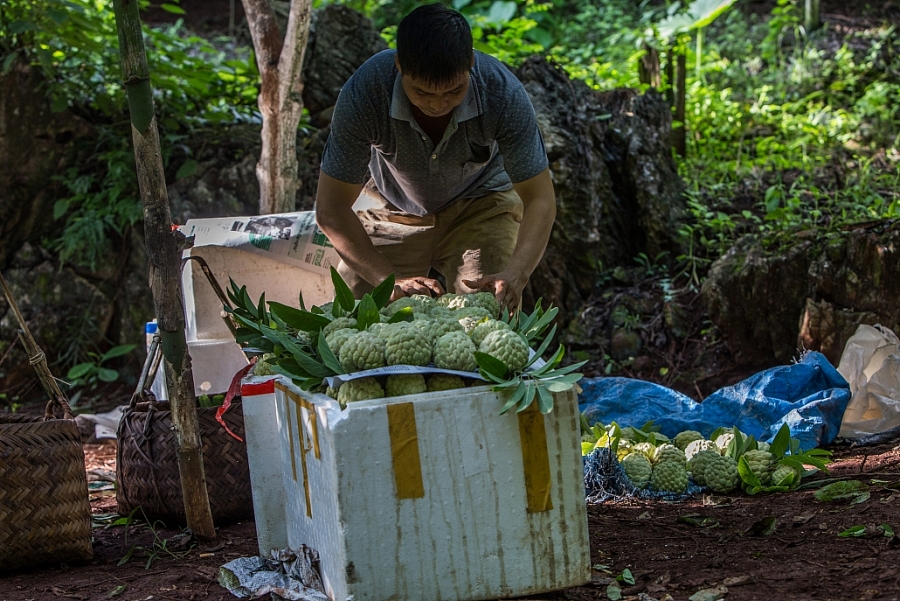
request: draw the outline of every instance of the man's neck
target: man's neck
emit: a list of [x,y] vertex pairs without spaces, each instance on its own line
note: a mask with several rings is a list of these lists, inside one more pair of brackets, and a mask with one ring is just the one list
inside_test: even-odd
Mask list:
[[445,115],[438,117],[431,117],[426,115],[413,104],[412,109],[413,115],[416,121],[423,130],[431,139],[435,145],[439,144],[453,115],[453,111]]

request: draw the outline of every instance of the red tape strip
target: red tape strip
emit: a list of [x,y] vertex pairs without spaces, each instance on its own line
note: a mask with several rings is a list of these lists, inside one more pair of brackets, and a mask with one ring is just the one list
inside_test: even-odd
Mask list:
[[230,408],[233,399],[241,390],[241,381],[254,366],[258,358],[254,356],[246,367],[240,369],[234,376],[224,400],[223,405],[219,407],[216,413],[216,419],[222,426],[230,436],[241,442],[245,441],[233,432],[227,425],[222,417],[226,411]]

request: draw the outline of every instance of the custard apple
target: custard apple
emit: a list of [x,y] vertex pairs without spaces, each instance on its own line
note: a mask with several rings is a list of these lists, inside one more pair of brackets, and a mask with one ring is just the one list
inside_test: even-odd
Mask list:
[[372,399],[383,398],[385,395],[383,388],[376,378],[372,377],[364,377],[348,381],[342,384],[338,390],[337,395],[337,400],[343,405],[353,402]]
[[359,330],[350,328],[345,328],[332,331],[325,336],[325,342],[336,358],[339,357],[340,349],[348,339],[359,332]]
[[444,334],[451,332],[457,332],[465,334],[465,330],[456,318],[450,317],[448,318],[438,318],[431,322],[430,328],[433,333],[434,339],[438,338]]
[[428,392],[448,390],[462,388],[466,387],[465,382],[458,376],[451,374],[444,374],[438,373],[430,376],[426,382]]
[[476,327],[481,323],[488,318],[470,317],[462,317],[458,321],[463,328],[465,332],[471,336],[471,334]]
[[385,356],[385,341],[368,331],[362,331],[350,337],[341,348],[339,359],[342,366],[349,372],[371,369],[384,366],[386,361]]
[[648,442],[640,442],[633,445],[633,450],[640,453],[644,454],[647,459],[652,462],[654,457],[656,453],[656,446]]
[[274,353],[266,353],[259,357],[253,368],[253,375],[258,376],[273,375],[277,373],[272,368],[275,361],[275,357]]
[[770,444],[762,441],[757,441],[757,450],[762,451],[769,451],[770,449]]
[[460,308],[453,311],[452,314],[456,319],[461,320],[465,318],[475,318],[476,320],[489,319],[493,318],[488,310],[477,306],[468,306],[466,307]]
[[330,386],[326,386],[325,394],[329,397],[333,399],[337,399],[338,394],[336,390]]
[[707,483],[705,477],[705,469],[712,458],[720,456],[716,449],[706,449],[697,451],[687,463],[687,467],[696,483],[705,486]]
[[338,317],[333,320],[327,325],[322,328],[321,335],[327,335],[332,332],[337,330],[349,328],[358,329],[358,323],[355,318],[347,317]]
[[[681,493],[686,490],[688,483],[688,475],[683,464],[677,461],[665,461],[652,466],[651,483],[656,490],[668,492]],[[674,446],[672,448],[678,451]]]
[[386,396],[390,397],[424,393],[426,390],[426,384],[423,374],[393,374],[386,378],[385,388]]
[[769,451],[754,450],[750,450],[745,452],[743,456],[746,460],[751,470],[763,486],[767,485],[771,482],[772,473],[775,469],[775,457]]
[[472,339],[476,346],[480,346],[486,336],[490,333],[497,330],[510,330],[509,325],[503,321],[492,319],[479,322],[476,326],[470,333]]
[[479,347],[479,351],[485,353],[503,361],[510,370],[517,371],[522,370],[529,360],[529,348],[526,342],[517,334],[510,330],[499,329],[486,335]]
[[704,439],[700,439],[690,442],[685,448],[686,459],[690,461],[698,452],[706,450],[711,450],[718,453],[718,450],[714,442]]
[[428,315],[435,319],[448,318],[453,316],[453,312],[441,304],[437,304],[429,310]]
[[446,308],[460,308],[466,305],[463,297],[454,293],[446,293],[436,299],[437,305]]
[[676,462],[684,468],[686,464],[686,457],[683,451],[679,449],[674,445],[670,444],[664,444],[656,447],[653,458],[653,464],[659,464],[667,462]]
[[386,329],[384,337],[385,341],[385,358],[387,365],[408,365],[423,366],[428,365],[431,361],[432,348],[431,341],[427,334],[419,328],[404,324],[395,324],[400,327]]
[[736,489],[741,483],[737,468],[737,463],[732,457],[721,455],[719,456],[710,458],[703,472],[703,478],[707,486],[713,491],[719,493],[727,493]]
[[626,456],[633,451],[633,445],[632,441],[625,439],[620,439],[619,443],[617,447],[617,459],[621,462],[624,458]]
[[776,467],[771,476],[771,484],[775,486],[785,486],[792,487],[799,483],[802,475],[799,470],[789,465],[781,464]]
[[477,306],[486,309],[494,319],[498,319],[501,314],[501,307],[499,302],[494,294],[490,292],[477,292],[472,295]]
[[685,430],[677,434],[674,439],[673,442],[676,447],[684,451],[688,444],[696,440],[699,440],[704,438],[700,432],[693,430]]
[[650,482],[652,471],[652,467],[648,459],[643,453],[637,452],[631,452],[622,459],[621,464],[626,475],[631,481],[634,486],[638,488],[643,488]]
[[383,339],[385,338],[385,332],[396,324],[382,323],[374,323],[370,325],[366,330],[368,332]]
[[434,364],[437,368],[464,371],[474,371],[477,366],[474,355],[476,349],[474,344],[465,333],[461,331],[452,331],[437,338],[434,343],[433,356]]

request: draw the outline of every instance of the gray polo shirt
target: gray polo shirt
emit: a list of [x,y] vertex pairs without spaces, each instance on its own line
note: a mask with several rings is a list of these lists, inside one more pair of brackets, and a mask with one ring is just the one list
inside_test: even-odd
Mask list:
[[485,54],[475,51],[475,63],[470,72],[470,87],[461,105],[456,108],[442,140],[436,145],[417,123],[394,62],[395,50],[384,50],[366,61],[343,86],[335,107],[331,130],[321,162],[321,171],[341,182],[363,184],[368,169],[378,189],[387,200],[402,210],[417,215],[432,214],[461,198],[474,198],[505,190],[540,173],[548,166],[547,156],[531,103],[522,85],[503,63]]

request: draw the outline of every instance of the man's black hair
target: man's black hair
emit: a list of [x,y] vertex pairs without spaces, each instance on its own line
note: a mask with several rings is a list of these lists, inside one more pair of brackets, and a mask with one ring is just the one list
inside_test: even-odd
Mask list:
[[436,3],[421,6],[409,13],[399,24],[396,37],[397,57],[403,74],[422,81],[433,86],[443,85],[453,82],[461,73],[469,70],[472,64],[473,50],[472,34],[468,23],[462,14],[442,4]]

